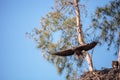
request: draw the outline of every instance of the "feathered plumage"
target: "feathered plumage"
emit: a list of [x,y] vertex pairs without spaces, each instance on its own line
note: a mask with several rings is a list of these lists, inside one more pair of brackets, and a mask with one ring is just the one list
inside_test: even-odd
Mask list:
[[71,48],[72,49],[63,50],[59,52],[51,53],[52,55],[65,56],[69,56],[74,54],[75,52],[77,55],[81,55],[79,54],[83,55],[82,54],[83,49],[85,51],[87,51],[93,48],[97,45],[98,42],[93,41],[93,42],[86,44],[75,47]]

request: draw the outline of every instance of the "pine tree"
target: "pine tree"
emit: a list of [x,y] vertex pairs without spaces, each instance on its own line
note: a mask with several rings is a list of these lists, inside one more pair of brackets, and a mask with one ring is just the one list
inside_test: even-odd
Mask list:
[[84,7],[84,5],[82,6],[80,6],[80,0],[54,0],[54,6],[52,7],[52,11],[47,13],[46,16],[41,18],[40,23],[41,24],[40,29],[35,28],[33,33],[32,34],[33,39],[37,42],[37,47],[41,49],[42,55],[45,59],[51,63],[52,63],[56,66],[57,72],[61,74],[62,72],[66,72],[66,79],[69,80],[77,80],[77,78],[81,72],[80,69],[82,64],[84,60],[85,59],[88,63],[89,71],[91,71],[93,70],[93,66],[91,58],[88,52],[83,52],[84,56],[77,56],[76,58],[76,55],[68,57],[61,57],[53,55],[50,55],[49,52],[56,52],[62,50],[68,49],[72,47],[86,44],[84,38],[83,34],[84,34],[82,30],[82,26],[80,18],[80,8]]
[[103,7],[98,7],[96,10],[95,16],[92,20],[92,25],[89,27],[96,33],[98,33],[99,30],[99,34],[95,35],[98,36],[100,43],[102,44],[106,43],[108,45],[107,50],[110,50],[112,47],[114,50],[113,54],[114,52],[117,56],[118,53],[119,57],[118,55],[119,66],[120,64],[120,0],[113,0],[115,1],[111,1],[110,3]]
[[[32,36],[37,43],[37,47],[41,49],[42,53],[42,56],[48,61],[52,63],[56,66],[57,71],[61,74],[61,73],[66,72],[66,79],[69,80],[76,80],[80,73],[80,71],[79,71],[83,62],[84,62],[84,58],[88,63],[89,71],[91,71],[93,70],[93,66],[91,58],[88,52],[84,52],[84,56],[76,57],[76,55],[68,57],[61,57],[53,55],[50,55],[49,52],[55,52],[71,48],[72,47],[86,44],[84,34],[81,21],[81,16],[80,12],[82,7],[80,5],[80,0],[54,0],[54,6],[52,7],[52,11],[47,13],[46,16],[41,18],[40,23],[41,24],[40,29],[35,28],[33,33]],[[116,1],[111,1],[110,4],[106,5],[105,7],[101,7],[97,8],[94,18],[92,20],[92,24],[90,27],[90,29],[94,30],[92,31],[98,34],[94,35],[97,36],[101,44],[107,43],[108,47],[108,50],[114,46],[115,50],[115,52],[120,54],[119,47],[120,49],[120,0],[114,0]],[[119,62],[120,58],[120,56],[118,60]],[[88,35],[90,36],[93,34]],[[89,34],[89,30],[88,33]]]

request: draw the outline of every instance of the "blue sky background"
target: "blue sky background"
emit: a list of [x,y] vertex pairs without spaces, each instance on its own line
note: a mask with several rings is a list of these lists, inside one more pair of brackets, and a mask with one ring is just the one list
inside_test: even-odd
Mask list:
[[[61,76],[57,74],[55,67],[55,66],[49,63],[41,57],[40,50],[36,48],[36,44],[33,41],[26,38],[25,35],[26,32],[30,32],[32,31],[34,27],[38,27],[40,26],[39,22],[41,17],[44,16],[45,16],[46,13],[51,10],[50,8],[53,4],[53,0],[0,0],[0,45],[1,43],[0,50],[0,80],[64,80],[64,75]],[[99,69],[102,67],[111,67],[111,61],[117,59],[117,57],[112,55],[112,50],[108,52],[108,51],[105,50],[105,47],[96,47],[96,50],[94,56],[93,54],[93,59],[94,67],[98,69]],[[108,2],[110,0],[93,0],[97,2],[92,2],[94,1],[87,2],[88,7],[89,7],[88,12],[93,13],[93,10],[94,12],[96,6],[102,6]],[[83,23],[84,23],[88,20],[84,19]],[[109,53],[111,54],[106,54]]]

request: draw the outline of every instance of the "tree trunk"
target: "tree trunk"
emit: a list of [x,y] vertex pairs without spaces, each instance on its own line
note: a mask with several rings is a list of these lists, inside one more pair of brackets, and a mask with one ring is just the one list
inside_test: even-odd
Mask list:
[[118,55],[118,67],[120,70],[120,50],[119,48]]
[[[74,0],[73,4],[75,9],[76,17],[77,26],[78,40],[80,45],[81,45],[85,44],[83,36],[82,29],[80,21],[80,12],[78,4],[78,0]],[[93,71],[93,67],[92,60],[88,52],[84,52],[84,54],[87,56],[85,58],[88,64],[89,71]]]

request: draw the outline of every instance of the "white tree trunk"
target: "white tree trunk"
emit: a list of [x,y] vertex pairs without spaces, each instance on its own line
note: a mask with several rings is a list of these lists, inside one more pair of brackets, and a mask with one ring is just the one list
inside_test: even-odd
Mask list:
[[[80,12],[78,4],[78,0],[74,0],[73,4],[75,9],[76,17],[77,26],[78,40],[80,44],[81,45],[85,44],[83,36],[82,29],[80,21]],[[93,71],[93,66],[91,57],[88,52],[83,53],[87,56],[85,58],[88,64],[89,71]]]

